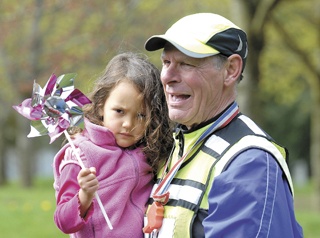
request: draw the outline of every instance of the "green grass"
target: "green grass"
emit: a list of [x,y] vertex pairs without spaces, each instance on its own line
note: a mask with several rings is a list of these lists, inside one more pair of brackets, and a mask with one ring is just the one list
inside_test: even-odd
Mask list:
[[304,237],[307,238],[319,238],[320,232],[320,214],[315,212],[297,210],[296,213],[296,217],[299,222],[299,224],[303,227],[304,233]]
[[41,237],[50,238],[64,238],[69,236],[62,233],[55,225],[53,219],[53,215],[55,207],[55,203],[54,190],[52,185],[53,181],[37,181],[34,187],[25,190],[16,184],[10,184],[0,187],[0,225],[1,237],[10,238],[43,238]]
[[317,208],[317,204],[319,201],[314,191],[314,187],[311,182],[303,187],[295,187],[295,203],[296,217],[299,223],[303,227],[304,233],[304,238],[319,238],[320,230],[320,212]]
[[[53,219],[53,215],[55,207],[55,203],[54,190],[52,186],[53,180],[37,180],[34,187],[27,189],[22,189],[18,184],[13,183],[0,187],[0,229],[1,237],[10,238],[65,238],[70,236],[62,233],[55,225]],[[312,185],[308,184],[307,186],[295,189],[295,198],[296,216],[298,221],[304,230],[304,237],[309,238],[318,238],[320,233],[320,213],[315,210],[315,195],[312,189]]]

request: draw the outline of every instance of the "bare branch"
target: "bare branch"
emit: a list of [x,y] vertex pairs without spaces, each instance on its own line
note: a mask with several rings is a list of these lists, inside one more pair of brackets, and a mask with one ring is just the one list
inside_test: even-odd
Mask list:
[[304,52],[294,40],[289,35],[284,28],[279,22],[276,18],[269,19],[273,24],[277,30],[282,36],[282,38],[285,42],[287,46],[297,54],[301,59],[301,60],[310,71],[311,72],[319,78],[320,78],[320,76],[318,72],[317,73],[316,68],[313,64],[309,56],[304,53]]
[[251,28],[253,34],[259,34],[260,31],[262,31],[263,27],[266,22],[266,19],[268,16],[276,6],[282,0],[263,0],[258,4],[257,4],[255,13],[254,13],[252,21]]

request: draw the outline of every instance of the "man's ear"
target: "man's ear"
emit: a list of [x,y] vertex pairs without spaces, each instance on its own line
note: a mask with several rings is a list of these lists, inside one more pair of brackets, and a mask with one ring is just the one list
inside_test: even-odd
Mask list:
[[234,54],[228,57],[228,62],[226,68],[226,74],[225,83],[227,84],[231,84],[237,81],[241,74],[242,70],[242,64],[243,64],[241,56],[237,54]]

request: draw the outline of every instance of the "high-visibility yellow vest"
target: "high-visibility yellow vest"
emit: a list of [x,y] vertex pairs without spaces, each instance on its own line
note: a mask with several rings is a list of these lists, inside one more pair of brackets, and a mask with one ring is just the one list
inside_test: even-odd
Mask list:
[[[257,148],[266,151],[274,156],[285,174],[292,193],[293,193],[292,181],[286,161],[287,155],[286,149],[278,145],[264,132],[246,116],[240,115],[234,121],[224,128],[216,132],[205,140],[200,146],[193,151],[182,165],[172,181],[168,189],[170,196],[168,203],[164,207],[164,219],[161,229],[151,234],[146,234],[145,237],[149,237],[168,238],[172,237],[177,238],[187,238],[192,236],[192,228],[195,217],[199,209],[208,210],[208,194],[211,188],[214,178],[224,171],[230,162],[240,153],[250,148]],[[184,146],[189,147],[202,134],[198,131],[184,135]],[[180,150],[178,145],[182,141],[176,141],[176,147],[172,157],[177,157]],[[158,173],[159,181],[163,170]],[[154,185],[153,192],[157,188],[158,183]],[[209,125],[200,130],[200,132],[204,131]],[[184,148],[184,152],[188,149],[189,148]],[[199,136],[194,137],[195,133]]]

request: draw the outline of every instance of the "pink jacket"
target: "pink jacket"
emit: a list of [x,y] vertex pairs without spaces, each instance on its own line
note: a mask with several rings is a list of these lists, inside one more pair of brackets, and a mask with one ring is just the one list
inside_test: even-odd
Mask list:
[[116,238],[131,237],[129,238],[143,237],[142,229],[143,225],[143,218],[146,207],[145,205],[149,197],[152,187],[152,177],[151,168],[148,164],[140,148],[130,150],[121,148],[116,144],[114,136],[108,129],[91,123],[85,119],[85,125],[86,129],[83,136],[77,136],[74,142],[86,167],[95,167],[99,185],[98,194],[102,202],[114,229],[110,230],[95,198],[85,217],[81,218],[79,214],[79,203],[78,196],[79,186],[77,182],[77,176],[81,168],[78,163],[69,144],[65,145],[55,156],[53,164],[57,205],[54,216],[54,220],[59,229],[65,233],[72,234],[71,237],[80,237],[89,238],[93,237],[102,238],[109,237]]

